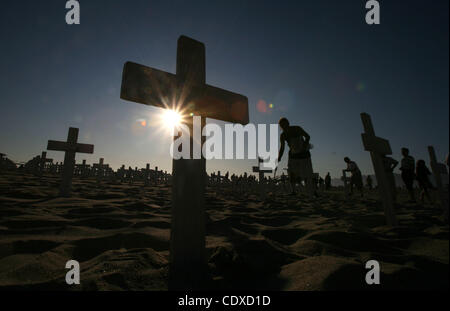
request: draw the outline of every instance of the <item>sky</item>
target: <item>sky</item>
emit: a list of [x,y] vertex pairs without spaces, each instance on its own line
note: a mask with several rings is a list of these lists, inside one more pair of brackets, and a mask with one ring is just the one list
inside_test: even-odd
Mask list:
[[[66,25],[65,0],[3,2],[0,14],[0,106],[0,151],[16,162],[26,161],[46,150],[47,140],[65,140],[69,126],[80,128],[79,142],[96,145],[94,155],[76,154],[77,162],[95,163],[101,157],[115,169],[121,165],[144,167],[146,162],[170,172],[172,161],[169,156],[171,135],[160,132],[155,121],[162,109],[119,99],[123,64],[131,61],[175,74],[177,38],[183,34],[206,44],[206,80],[208,84],[245,95],[249,101],[250,123],[275,125],[282,116],[288,117],[291,124],[303,127],[311,135],[313,168],[323,176],[328,171],[334,177],[339,177],[345,165],[343,158],[347,156],[356,161],[364,174],[373,173],[369,153],[363,150],[361,135],[363,129],[359,113],[366,112],[371,115],[376,135],[390,140],[394,158],[401,159],[400,147],[408,147],[415,158],[428,160],[427,145],[433,145],[441,161],[449,151],[449,2],[445,0],[421,1],[380,1],[381,25],[368,25],[365,21],[365,0],[347,1],[258,1],[254,0],[200,1],[80,0],[81,25]],[[208,160],[207,170],[235,173],[250,172],[256,160]],[[47,156],[62,162],[63,152],[49,151]],[[279,173],[287,164],[287,154],[279,165]]]

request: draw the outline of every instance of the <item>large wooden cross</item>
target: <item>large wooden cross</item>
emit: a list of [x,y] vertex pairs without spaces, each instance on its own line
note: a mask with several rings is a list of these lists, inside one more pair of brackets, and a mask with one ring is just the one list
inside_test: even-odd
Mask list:
[[444,213],[444,217],[448,222],[448,202],[449,204],[448,192],[444,188],[442,180],[445,175],[448,181],[448,174],[446,165],[437,161],[436,155],[433,146],[428,146],[428,150],[430,158],[430,165],[433,173],[435,177],[436,184],[441,204]]
[[[247,97],[206,84],[205,44],[184,36],[180,36],[177,43],[177,53],[176,74],[167,73],[156,69],[130,62],[125,63],[122,77],[121,98],[130,101],[169,109],[178,108],[187,115],[202,116],[202,128],[207,118],[211,118],[234,123],[248,124],[249,120]],[[198,289],[203,287],[207,270],[205,247],[205,218],[204,197],[206,173],[206,159],[185,159],[173,160],[172,206],[169,282],[169,289]],[[191,154],[193,151],[193,123],[188,117],[186,123],[190,128]]]
[[390,226],[397,226],[397,221],[394,208],[394,199],[393,190],[389,181],[388,173],[384,166],[383,157],[392,154],[392,151],[388,140],[376,136],[372,123],[370,115],[366,113],[361,113],[361,118],[365,133],[362,134],[362,139],[365,150],[370,152],[371,157],[377,181],[378,187],[382,201],[387,224]]
[[78,135],[79,129],[70,127],[69,129],[67,142],[48,140],[47,150],[61,151],[65,152],[64,162],[61,185],[60,188],[60,195],[66,197],[70,196],[71,186],[75,163],[75,157],[76,153],[87,153],[92,154],[94,151],[94,145],[77,143],[78,139]]

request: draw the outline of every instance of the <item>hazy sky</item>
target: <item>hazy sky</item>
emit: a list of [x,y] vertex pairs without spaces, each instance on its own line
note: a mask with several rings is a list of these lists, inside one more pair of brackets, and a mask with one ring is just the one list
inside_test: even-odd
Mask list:
[[[77,163],[86,158],[90,164],[102,157],[115,168],[121,165],[144,167],[147,162],[164,170],[171,171],[171,160],[168,155],[171,138],[157,130],[152,120],[160,113],[161,109],[121,100],[119,96],[123,63],[129,60],[175,74],[177,38],[183,34],[206,43],[207,83],[245,95],[249,98],[250,123],[276,123],[281,116],[287,116],[292,123],[302,126],[311,136],[314,170],[322,174],[330,171],[334,177],[340,176],[344,164],[343,157],[348,156],[357,161],[364,174],[373,172],[369,154],[362,148],[360,112],[371,114],[377,136],[389,139],[396,159],[400,159],[400,147],[409,147],[413,156],[429,161],[426,146],[434,145],[440,160],[448,153],[449,129],[449,0],[417,1],[381,1],[381,25],[370,26],[365,23],[365,1],[298,1],[210,1],[191,1],[81,0],[81,24],[68,26],[65,22],[65,1],[20,1],[3,2],[0,14],[0,103],[0,151],[16,161],[25,161],[45,150],[48,139],[65,140],[69,126],[80,127],[79,142],[95,144],[95,155],[77,154]],[[224,160],[208,162],[208,169],[235,172],[250,171],[255,162]],[[63,160],[63,152],[51,152],[47,155],[57,161]],[[274,108],[256,109],[259,101]],[[140,125],[139,120],[147,120],[147,127]],[[281,167],[286,167],[286,155]]]

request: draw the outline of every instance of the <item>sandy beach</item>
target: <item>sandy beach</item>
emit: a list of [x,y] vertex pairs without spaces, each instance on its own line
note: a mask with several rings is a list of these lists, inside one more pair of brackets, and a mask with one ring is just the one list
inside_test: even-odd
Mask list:
[[[345,199],[343,191],[336,189],[320,193],[320,198],[311,199],[301,194],[297,196],[271,193],[262,202],[256,194],[239,194],[229,189],[207,188],[206,238],[209,269],[211,280],[209,289],[247,289],[292,291],[303,290],[390,289],[448,289],[449,243],[448,225],[444,223],[440,207],[436,204],[407,204],[407,193],[400,193],[397,208],[399,227],[391,228],[386,226],[382,207],[374,191],[364,198]],[[123,184],[104,181],[99,186],[95,179],[74,178],[72,198],[58,197],[59,177],[47,175],[41,178],[19,172],[3,173],[0,178],[0,289],[39,290],[167,290],[170,230],[171,188],[166,185],[144,187],[143,183]],[[65,263],[70,259],[78,260],[81,268],[81,285],[70,287],[65,282]],[[365,284],[365,262],[376,259],[381,264],[381,284],[377,287]]]

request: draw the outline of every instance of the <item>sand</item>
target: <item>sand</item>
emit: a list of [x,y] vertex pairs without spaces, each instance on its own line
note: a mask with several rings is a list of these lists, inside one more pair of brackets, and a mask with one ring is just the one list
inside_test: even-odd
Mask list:
[[[207,188],[207,252],[211,280],[210,289],[299,290],[394,289],[448,289],[449,245],[448,225],[444,223],[439,205],[407,203],[406,193],[400,193],[397,209],[399,227],[392,228],[386,227],[382,207],[374,191],[364,199],[356,196],[348,201],[338,189],[321,193],[319,199],[310,199],[303,195],[295,196],[269,193],[267,199],[263,201],[253,194],[240,195],[230,189]],[[74,178],[72,198],[58,198],[58,176],[37,177],[17,172],[0,174],[0,289],[47,290],[167,290],[170,226],[170,187],[164,185],[144,187],[142,183],[133,184],[105,182],[99,185],[93,180]],[[65,282],[66,262],[72,259],[79,261],[81,268],[81,285],[69,287]],[[379,261],[381,268],[381,284],[368,286],[365,282],[365,262],[373,259]]]

